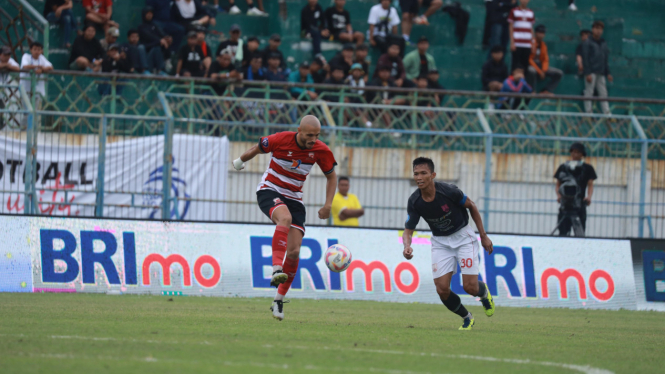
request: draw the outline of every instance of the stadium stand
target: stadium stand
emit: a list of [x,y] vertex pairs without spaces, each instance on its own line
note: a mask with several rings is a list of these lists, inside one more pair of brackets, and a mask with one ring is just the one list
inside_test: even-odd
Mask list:
[[[665,66],[665,27],[660,20],[664,4],[658,0],[608,0],[601,2],[577,1],[578,12],[570,12],[567,0],[533,0],[528,6],[536,12],[537,23],[546,25],[548,29],[546,40],[549,51],[551,65],[565,72],[556,94],[580,95],[584,83],[578,78],[575,62],[575,49],[578,43],[580,30],[589,28],[594,20],[603,20],[606,26],[604,35],[611,51],[610,66],[616,81],[610,87],[610,97],[658,97],[665,86],[662,71]],[[411,36],[412,41],[426,35],[431,41],[430,53],[434,56],[441,74],[441,84],[448,89],[463,90],[481,90],[481,68],[487,57],[487,50],[482,49],[485,6],[481,1],[464,0],[460,3],[471,15],[464,44],[459,46],[455,31],[455,21],[448,15],[440,11],[428,18],[429,25],[414,24]],[[213,51],[219,43],[228,38],[228,25],[239,24],[243,37],[257,36],[261,43],[260,49],[266,48],[270,34],[279,33],[282,37],[281,49],[291,70],[300,62],[312,59],[310,41],[300,37],[300,11],[307,1],[301,0],[265,1],[265,11],[271,15],[258,22],[256,16],[246,15],[247,2],[236,2],[242,13],[233,15],[221,12],[216,16],[217,24],[209,29],[206,41]],[[119,43],[126,42],[126,31],[141,25],[141,11],[144,6],[144,1],[132,2],[117,0],[113,7],[113,19],[121,25]],[[23,42],[21,32],[36,34],[30,22],[17,27],[9,22],[18,11],[19,0],[1,0],[3,29],[16,27],[17,33],[5,33],[0,43],[14,46]],[[66,69],[70,51],[63,49],[63,30],[59,24],[50,24],[49,29],[49,49],[46,54],[56,69]],[[377,3],[373,0],[348,0],[346,6],[351,15],[353,30],[366,31],[368,10]],[[329,60],[341,49],[340,43],[324,42],[322,54]],[[72,12],[80,27],[86,15],[80,1],[75,0]],[[44,1],[27,0],[41,14]],[[377,51],[370,50],[369,58],[374,63],[379,57]],[[329,0],[319,0],[324,9],[331,5]],[[407,53],[416,48],[414,43],[407,47]],[[221,0],[219,6],[226,6],[227,1]],[[102,29],[96,37],[102,38]],[[370,76],[375,66],[371,65]]]

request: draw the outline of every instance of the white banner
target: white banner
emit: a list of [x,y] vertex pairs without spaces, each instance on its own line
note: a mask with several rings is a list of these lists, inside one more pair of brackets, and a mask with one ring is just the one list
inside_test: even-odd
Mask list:
[[[36,157],[37,164],[36,181],[39,214],[53,216],[94,216],[98,176],[99,145],[97,137],[47,133],[39,135]],[[152,207],[162,204],[162,189],[164,136],[149,136],[114,142],[106,144],[105,158],[104,191],[105,216],[128,218],[161,218],[161,209]],[[229,143],[227,138],[185,135],[173,135],[173,164],[171,197],[178,199],[177,210],[175,204],[171,204],[171,219],[220,221],[225,219],[225,208],[223,203],[215,203],[210,200],[224,200],[226,191]],[[26,151],[24,139],[0,137],[0,205],[0,213],[22,213],[24,209],[24,184]],[[185,200],[189,198],[204,199],[208,202]]]
[[[105,292],[224,296],[273,296],[275,291],[269,284],[271,269],[271,237],[275,228],[271,225],[200,223],[171,223],[112,220],[0,216],[0,223],[10,235],[0,245],[0,291],[51,292]],[[629,241],[520,236],[492,235],[496,253],[482,256],[480,275],[494,295],[498,306],[636,309],[636,297]],[[299,270],[288,298],[358,299],[382,301],[440,303],[432,279],[429,233],[418,233],[414,239],[415,258],[409,262],[403,258],[399,231],[309,227],[303,241]],[[353,252],[353,261],[349,269],[342,274],[330,272],[324,265],[323,254],[327,247],[336,243],[345,244]],[[464,296],[459,273],[453,279],[452,290]],[[467,294],[465,303],[477,303]]]

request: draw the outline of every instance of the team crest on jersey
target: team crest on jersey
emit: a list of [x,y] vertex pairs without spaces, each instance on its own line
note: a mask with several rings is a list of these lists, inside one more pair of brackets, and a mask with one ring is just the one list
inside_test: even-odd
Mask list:
[[308,154],[308,158],[313,159],[314,159],[314,153],[312,152]]
[[281,204],[283,203],[280,198],[276,198],[274,199],[273,200],[274,204],[276,205]]
[[261,143],[264,148],[268,148],[269,142],[268,137],[266,137],[262,139]]
[[442,206],[441,207],[444,213],[448,213],[449,211],[450,210],[448,205],[446,204]]
[[292,156],[292,151],[288,151],[288,155],[289,157]]
[[299,160],[293,160],[292,162],[291,169],[294,170],[299,168],[302,162]]

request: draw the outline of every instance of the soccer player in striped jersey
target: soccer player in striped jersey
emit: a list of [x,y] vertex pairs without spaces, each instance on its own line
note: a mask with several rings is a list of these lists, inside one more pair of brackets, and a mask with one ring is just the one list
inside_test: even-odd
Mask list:
[[300,246],[305,232],[306,211],[302,199],[302,187],[315,162],[327,178],[325,204],[318,212],[319,219],[328,219],[337,185],[337,177],[334,169],[337,164],[332,152],[327,145],[318,139],[321,131],[321,124],[315,116],[308,115],[303,117],[296,132],[280,132],[260,139],[258,143],[247,150],[237,159],[232,162],[237,171],[243,170],[246,162],[263,153],[272,153],[270,164],[257,188],[257,198],[260,209],[272,221],[277,225],[272,240],[272,254],[273,272],[270,285],[277,287],[277,293],[271,307],[273,317],[281,321],[284,317],[283,308],[284,298],[292,283],[298,268]]

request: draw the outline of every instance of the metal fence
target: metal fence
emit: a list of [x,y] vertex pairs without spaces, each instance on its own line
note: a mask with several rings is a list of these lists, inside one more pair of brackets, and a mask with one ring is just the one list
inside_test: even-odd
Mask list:
[[[553,177],[556,168],[568,158],[568,149],[574,140],[583,142],[588,150],[587,162],[595,167],[598,175],[587,225],[588,236],[607,237],[664,236],[665,216],[665,139],[649,137],[645,129],[665,128],[665,117],[612,116],[551,112],[494,110],[345,103],[319,101],[309,102],[170,93],[155,93],[160,108],[152,116],[59,112],[34,109],[23,87],[0,86],[12,98],[0,114],[9,125],[0,135],[5,143],[21,149],[25,156],[19,161],[26,165],[24,183],[0,192],[24,196],[25,213],[62,215],[64,211],[88,216],[143,217],[146,209],[156,212],[152,218],[178,219],[179,199],[197,203],[211,212],[199,219],[210,220],[216,210],[224,209],[226,220],[240,222],[267,222],[255,205],[255,189],[268,161],[267,157],[257,158],[242,172],[228,171],[224,198],[204,196],[177,197],[172,195],[172,150],[174,135],[193,134],[218,139],[225,135],[231,139],[229,157],[236,157],[262,135],[293,128],[304,114],[313,114],[320,118],[323,125],[322,139],[331,146],[339,163],[338,174],[351,176],[352,192],[357,194],[367,211],[360,224],[369,227],[402,228],[406,201],[415,188],[411,181],[410,160],[421,155],[432,157],[436,162],[438,179],[455,183],[476,201],[491,232],[534,234],[550,234],[556,225],[558,208]],[[105,175],[109,171],[103,150],[121,140],[133,140],[136,147],[142,147],[138,142],[155,142],[158,137],[164,146],[158,154],[145,158],[150,170],[160,170],[164,180],[161,191],[145,191],[140,184],[124,183],[119,172],[116,186],[104,185]],[[42,152],[52,152],[54,161],[61,157],[76,159],[92,151],[96,165],[89,165],[96,177],[72,188],[56,184],[52,188],[35,190],[35,178],[50,175],[43,164],[40,169],[35,162],[37,145]],[[315,170],[305,186],[305,203],[309,211],[308,224],[321,224],[314,213],[324,200],[325,178]],[[18,179],[11,163],[4,159],[5,179]],[[131,196],[131,202],[118,205],[113,203],[115,195]],[[82,201],[69,201],[72,193],[88,194],[92,198]],[[14,213],[15,201],[2,206],[2,212]],[[62,148],[67,146],[79,153],[62,156]],[[207,191],[217,188],[214,181],[208,181]],[[39,155],[44,164],[49,158]],[[151,193],[154,199],[142,198]],[[137,160],[126,159],[127,165]]]

